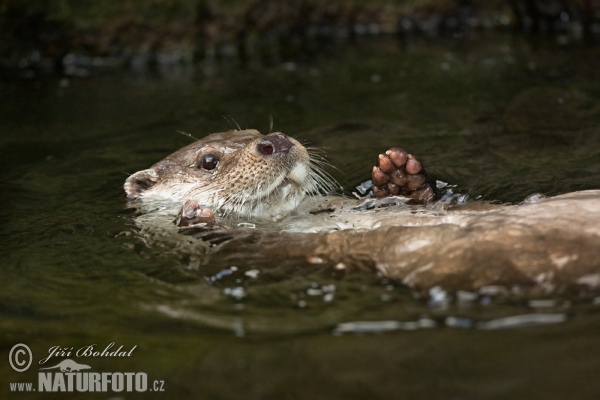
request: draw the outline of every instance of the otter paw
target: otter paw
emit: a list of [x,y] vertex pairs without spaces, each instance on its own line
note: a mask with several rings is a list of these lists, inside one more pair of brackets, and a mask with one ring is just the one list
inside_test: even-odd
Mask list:
[[372,171],[373,191],[375,197],[380,198],[392,195],[401,195],[414,199],[424,201],[432,200],[435,196],[435,192],[429,183],[427,183],[427,177],[421,161],[416,157],[400,148],[391,148],[384,154],[379,155],[377,166],[374,166]]
[[214,225],[215,221],[215,217],[213,213],[209,208],[202,209],[196,201],[192,200],[187,200],[182,207],[175,221],[175,224],[180,227],[186,227],[201,224],[208,226]]

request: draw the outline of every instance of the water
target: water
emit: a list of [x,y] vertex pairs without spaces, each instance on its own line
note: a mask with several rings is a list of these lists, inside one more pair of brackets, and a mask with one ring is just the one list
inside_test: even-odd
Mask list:
[[[501,202],[520,202],[532,194],[552,195],[597,187],[600,165],[600,60],[598,48],[492,35],[461,40],[366,43],[337,51],[336,58],[286,67],[238,69],[229,65],[116,73],[66,81],[50,77],[18,82],[2,81],[0,186],[2,259],[0,304],[1,344],[6,354],[16,342],[30,345],[36,363],[54,345],[77,348],[95,343],[102,348],[112,342],[127,348],[137,345],[132,357],[117,359],[76,359],[100,371],[143,371],[165,382],[165,396],[176,398],[401,398],[564,398],[575,393],[579,399],[597,397],[599,304],[586,294],[528,296],[492,286],[476,293],[413,292],[394,281],[364,271],[324,270],[316,259],[307,269],[291,259],[274,260],[256,273],[251,259],[238,258],[236,264],[196,266],[199,260],[187,259],[158,241],[149,246],[135,234],[133,212],[125,207],[122,184],[128,174],[147,167],[191,140],[175,131],[184,130],[196,136],[232,128],[233,124],[268,132],[270,115],[275,128],[325,150],[338,170],[330,171],[348,192],[367,178],[378,153],[395,144],[422,155],[432,176],[457,186],[454,191]],[[19,375],[2,362],[2,397],[8,397],[8,382],[35,380],[35,369]]]

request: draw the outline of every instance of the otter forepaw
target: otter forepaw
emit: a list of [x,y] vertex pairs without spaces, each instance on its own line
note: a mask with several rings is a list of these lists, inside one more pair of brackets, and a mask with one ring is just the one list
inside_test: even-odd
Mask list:
[[374,166],[372,171],[373,191],[375,197],[380,198],[392,195],[401,195],[418,200],[427,201],[434,198],[435,192],[429,183],[427,183],[427,177],[421,161],[416,157],[400,148],[391,148],[384,154],[379,155],[377,166]]
[[175,221],[175,224],[180,227],[185,227],[203,224],[207,226],[212,226],[215,222],[215,217],[212,211],[206,208],[202,209],[197,202],[193,200],[187,200],[182,207]]

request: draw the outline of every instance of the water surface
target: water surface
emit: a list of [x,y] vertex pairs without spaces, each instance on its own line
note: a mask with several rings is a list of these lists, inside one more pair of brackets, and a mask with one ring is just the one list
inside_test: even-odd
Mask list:
[[[40,78],[32,81],[2,81],[0,187],[2,256],[0,305],[1,345],[6,352],[19,341],[30,345],[37,362],[54,344],[77,348],[88,344],[138,346],[131,359],[89,359],[97,371],[146,371],[152,379],[164,379],[168,398],[493,398],[592,398],[600,392],[595,373],[599,367],[599,304],[588,293],[540,295],[534,299],[496,290],[474,294],[432,293],[431,299],[374,274],[354,270],[342,275],[314,266],[306,269],[282,259],[254,274],[241,264],[225,273],[222,264],[193,269],[193,261],[158,245],[149,247],[136,234],[132,211],[126,208],[121,187],[126,177],[190,142],[176,130],[184,130],[198,137],[238,125],[267,132],[271,115],[275,128],[324,149],[337,169],[330,171],[350,194],[355,185],[367,178],[377,154],[397,144],[423,156],[433,177],[458,185],[456,190],[489,200],[516,202],[535,192],[551,195],[598,187],[600,172],[600,61],[598,48],[494,35],[454,40],[365,43],[338,50],[334,59],[264,68],[254,64],[244,70],[231,65],[211,65],[93,75],[87,79]],[[8,382],[34,380],[34,371],[18,374],[3,362],[2,396],[8,397]],[[503,318],[536,314],[517,321]],[[517,325],[507,330],[483,329]]]

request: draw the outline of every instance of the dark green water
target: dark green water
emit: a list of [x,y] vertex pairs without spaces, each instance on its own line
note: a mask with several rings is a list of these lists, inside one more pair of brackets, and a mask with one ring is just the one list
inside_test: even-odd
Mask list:
[[[138,345],[131,357],[75,359],[100,371],[144,371],[152,379],[165,380],[165,393],[123,394],[116,397],[299,399],[303,398],[560,399],[564,398],[593,399],[600,395],[597,373],[600,367],[600,304],[585,296],[560,297],[542,307],[517,297],[480,296],[476,301],[432,306],[398,284],[365,272],[352,272],[341,277],[317,268],[299,268],[282,260],[279,268],[264,269],[255,279],[238,272],[210,284],[206,279],[221,269],[210,265],[199,272],[187,270],[188,261],[159,246],[147,247],[134,233],[132,214],[125,206],[122,185],[128,174],[147,167],[191,140],[175,132],[182,129],[197,136],[233,128],[224,117],[266,132],[272,115],[275,128],[324,149],[339,171],[331,171],[347,190],[367,177],[378,153],[398,144],[424,157],[432,176],[458,185],[459,191],[491,200],[518,201],[537,191],[549,195],[600,187],[600,49],[497,36],[459,40],[368,43],[337,51],[335,58],[299,65],[241,70],[228,65],[100,75],[84,80],[2,81],[0,188],[0,266],[0,343],[4,360],[15,343],[27,343],[35,356],[33,368],[19,374],[0,361],[2,398],[44,398],[42,393],[9,393],[9,382],[37,382],[37,363],[52,345],[77,348],[95,343],[100,350],[112,342],[127,348]],[[565,323],[495,331],[478,330],[467,325],[498,318],[533,313],[563,315]],[[421,323],[421,330],[402,329],[385,333],[333,334],[342,322],[389,320]],[[236,298],[230,291],[243,286],[244,297]],[[60,396],[88,398],[88,393]],[[435,328],[423,328],[432,319]]]

